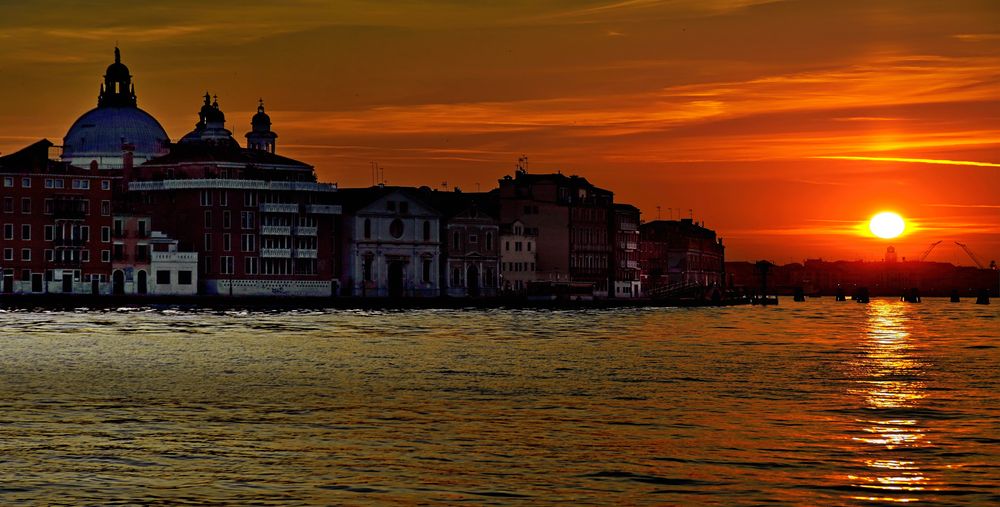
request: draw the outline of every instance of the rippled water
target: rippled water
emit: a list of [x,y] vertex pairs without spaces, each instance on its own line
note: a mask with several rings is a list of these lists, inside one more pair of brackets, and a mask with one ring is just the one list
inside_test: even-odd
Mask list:
[[193,504],[402,504],[452,502],[495,504],[679,504],[683,505],[924,503],[945,505],[1000,503],[1000,406],[1000,307],[930,300],[914,306],[881,299],[865,305],[822,299],[773,307],[567,311],[502,310],[374,312],[350,311],[264,313],[128,309],[101,311],[0,313],[0,504],[188,503]]

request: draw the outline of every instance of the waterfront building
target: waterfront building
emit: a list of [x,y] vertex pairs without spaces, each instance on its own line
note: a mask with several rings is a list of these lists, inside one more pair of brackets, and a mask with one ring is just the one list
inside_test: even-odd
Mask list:
[[54,144],[47,140],[41,140],[19,151],[0,158],[0,170],[3,207],[0,214],[3,230],[0,240],[0,269],[4,277],[0,289],[4,293],[83,293],[104,294],[109,292],[108,278],[111,264],[111,249],[112,191],[120,176],[116,171],[100,171],[95,162],[86,169],[73,166],[67,162],[54,160],[49,156]]
[[525,295],[529,284],[538,280],[536,271],[537,255],[537,234],[535,229],[527,227],[520,220],[516,220],[512,223],[503,225],[500,232],[501,265],[502,289],[504,293],[518,295]]
[[566,176],[560,173],[530,174],[519,168],[514,177],[507,176],[499,180],[500,218],[502,223],[521,222],[525,227],[533,229],[537,237],[536,268],[538,281],[568,281],[593,284],[593,294],[597,297],[607,297],[612,256],[609,234],[613,200],[613,193],[590,184],[586,179],[578,176]]
[[64,137],[61,157],[64,162],[81,167],[88,167],[95,160],[99,169],[122,169],[123,163],[121,146],[124,142],[134,146],[133,155],[137,164],[168,153],[169,139],[164,129],[155,118],[138,107],[137,98],[129,69],[121,61],[120,51],[116,46],[114,54],[114,62],[107,67],[98,97],[97,107],[85,113],[74,122]]
[[698,285],[703,287],[722,286],[724,282],[724,247],[721,239],[716,238],[716,232],[690,219],[679,220],[658,220],[640,224],[640,263],[642,270],[642,287],[646,291],[673,285]]
[[341,208],[333,202],[336,185],[317,182],[312,166],[274,153],[266,147],[250,149],[240,147],[225,126],[225,116],[218,103],[206,94],[195,128],[170,147],[169,153],[140,165],[133,165],[129,152],[124,158],[123,178],[128,190],[124,204],[126,213],[153,216],[158,230],[177,240],[179,249],[195,253],[200,264],[197,275],[199,294],[241,296],[280,295],[303,296],[331,296],[337,289],[335,218]]
[[640,257],[639,247],[640,239],[639,227],[640,221],[640,210],[634,206],[626,204],[615,204],[611,230],[613,258],[611,272],[613,278],[611,282],[613,289],[612,297],[621,298],[636,298],[641,296],[641,270],[639,265]]
[[500,234],[495,197],[484,193],[440,192],[423,187],[420,191],[425,200],[441,213],[442,240],[440,285],[444,295],[452,297],[487,297],[497,295],[500,284],[500,262],[499,239]]
[[378,186],[369,188],[341,190],[336,197],[343,210],[339,240],[341,247],[341,281],[343,285],[342,294],[360,297],[435,297],[440,295],[441,245],[441,215],[425,199],[419,190],[401,187]]

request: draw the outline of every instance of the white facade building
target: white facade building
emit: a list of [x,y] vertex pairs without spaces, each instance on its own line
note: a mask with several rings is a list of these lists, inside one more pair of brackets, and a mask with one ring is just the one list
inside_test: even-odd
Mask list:
[[440,242],[439,233],[440,214],[419,199],[414,191],[397,188],[374,187],[366,189],[349,189],[340,191],[337,196],[343,199],[342,256],[342,293],[359,297],[439,297]]
[[528,283],[537,280],[536,262],[537,258],[537,235],[520,221],[516,220],[503,228],[500,237],[500,258],[502,287],[505,292],[519,294],[524,294],[527,288]]

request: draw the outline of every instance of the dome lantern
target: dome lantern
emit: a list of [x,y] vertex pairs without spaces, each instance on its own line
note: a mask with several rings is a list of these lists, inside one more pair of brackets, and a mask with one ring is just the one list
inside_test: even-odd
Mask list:
[[264,108],[262,97],[259,101],[257,112],[252,118],[251,123],[252,130],[244,135],[247,139],[247,148],[253,150],[259,150],[274,153],[275,149],[277,134],[271,131],[271,121]]

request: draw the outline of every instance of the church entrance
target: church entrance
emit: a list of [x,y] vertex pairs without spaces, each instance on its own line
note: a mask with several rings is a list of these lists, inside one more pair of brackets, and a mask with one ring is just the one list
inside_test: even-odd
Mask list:
[[388,294],[390,298],[400,298],[403,296],[404,282],[404,263],[401,261],[391,261],[388,266]]
[[466,278],[467,292],[470,297],[477,297],[480,295],[479,276],[478,270],[474,265],[467,268]]

